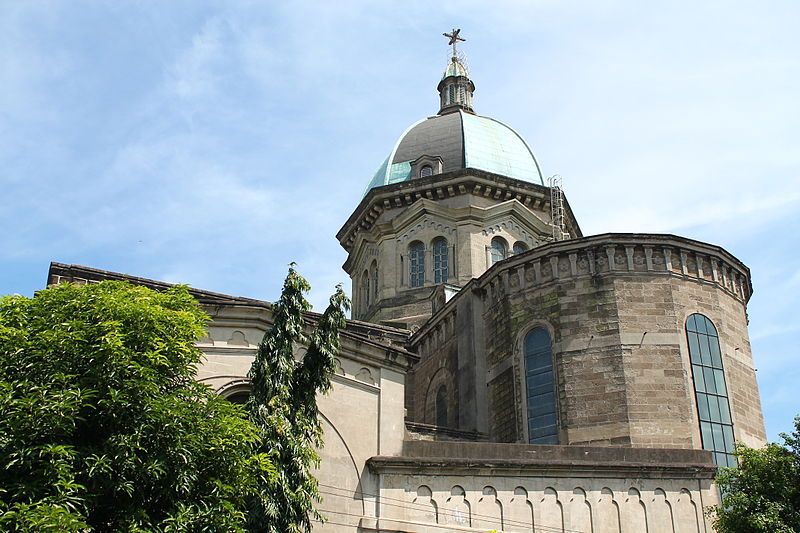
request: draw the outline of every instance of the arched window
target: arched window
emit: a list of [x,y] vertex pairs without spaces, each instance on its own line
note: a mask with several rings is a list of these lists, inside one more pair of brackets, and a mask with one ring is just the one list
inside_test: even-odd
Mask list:
[[492,264],[493,264],[506,258],[507,252],[507,244],[503,239],[499,237],[494,237],[491,242],[491,252]]
[[424,285],[425,281],[425,248],[423,242],[415,241],[409,245],[409,285],[412,287],[420,287]]
[[370,303],[369,278],[368,272],[365,270],[362,275],[361,288],[361,294],[363,307],[366,308]]
[[513,254],[516,255],[523,253],[523,252],[527,251],[528,248],[526,244],[520,241],[518,241],[514,244],[513,249]]
[[722,467],[736,467],[737,463],[734,454],[734,436],[722,359],[717,331],[713,323],[702,314],[693,314],[687,319],[686,329],[703,448],[712,451],[715,463]]
[[437,237],[432,244],[433,267],[434,281],[436,283],[443,283],[447,281],[449,273],[448,268],[448,241],[442,237]]
[[243,391],[238,391],[224,398],[235,404],[244,405],[248,402],[250,393],[247,390]]
[[379,289],[378,284],[378,271],[377,262],[373,260],[371,267],[372,298],[373,302],[377,301]]
[[524,343],[525,372],[527,396],[528,430],[528,439],[530,444],[558,444],[558,435],[552,349],[550,336],[546,329],[538,327],[533,329],[525,336]]
[[423,165],[425,166],[422,166],[419,172],[419,177],[422,178],[429,176],[431,176],[433,172],[433,170],[432,166],[428,165]]
[[435,406],[436,426],[445,427],[448,425],[447,416],[447,394],[445,385],[441,385],[438,389],[436,395]]

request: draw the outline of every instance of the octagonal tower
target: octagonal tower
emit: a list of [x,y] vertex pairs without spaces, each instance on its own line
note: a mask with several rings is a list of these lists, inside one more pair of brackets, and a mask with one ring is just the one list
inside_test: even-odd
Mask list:
[[[549,187],[545,187],[539,165],[530,147],[518,133],[500,121],[473,113],[472,98],[475,86],[462,62],[453,55],[437,88],[440,94],[440,113],[416,122],[403,133],[369,183],[362,201],[336,236],[349,255],[343,267],[353,280],[353,318],[414,328],[424,323],[436,308],[468,282],[484,273],[493,263],[552,241]],[[582,236],[579,227],[566,203],[566,231],[572,237]]]

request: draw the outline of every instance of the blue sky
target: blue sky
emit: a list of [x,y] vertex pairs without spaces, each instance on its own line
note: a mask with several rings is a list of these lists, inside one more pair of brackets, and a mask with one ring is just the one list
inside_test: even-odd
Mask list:
[[402,131],[411,123],[438,110],[436,86],[449,54],[442,32],[460,26],[474,82],[476,111],[510,124],[531,143],[546,176],[562,174],[567,196],[585,235],[609,231],[674,233],[724,246],[752,269],[754,293],[749,305],[750,331],[770,440],[790,428],[798,403],[800,324],[796,310],[800,287],[800,44],[796,31],[800,2],[670,2],[663,5],[630,1],[347,1],[291,2],[2,0],[0,7],[0,292],[30,295],[45,284],[49,261],[79,264],[271,301],[278,293],[288,263],[295,260],[314,288],[310,299],[320,309],[336,283],[349,281],[340,267],[346,257],[333,236],[359,201],[363,189]]

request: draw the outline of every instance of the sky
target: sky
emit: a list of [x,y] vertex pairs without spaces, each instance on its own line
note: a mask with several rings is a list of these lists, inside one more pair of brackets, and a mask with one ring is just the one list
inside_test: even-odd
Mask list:
[[0,293],[27,295],[45,286],[49,262],[72,263],[252,298],[275,300],[290,262],[312,283],[310,299],[320,311],[338,282],[350,283],[341,266],[347,256],[334,237],[360,199],[365,187],[402,132],[413,122],[438,112],[437,86],[450,50],[442,33],[460,27],[475,91],[474,109],[514,127],[532,146],[545,176],[561,174],[567,198],[585,235],[609,232],[671,233],[720,245],[750,266],[754,293],[748,305],[751,339],[769,440],[792,429],[792,418],[800,412],[800,322],[796,309],[800,288],[800,63],[800,3],[793,1],[747,2],[700,2],[461,0],[271,2],[202,0],[80,1],[0,0]]

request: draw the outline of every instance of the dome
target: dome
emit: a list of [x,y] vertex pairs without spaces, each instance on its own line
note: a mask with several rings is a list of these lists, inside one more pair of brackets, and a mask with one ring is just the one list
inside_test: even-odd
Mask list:
[[406,181],[419,176],[412,176],[412,164],[421,157],[441,158],[441,172],[448,172],[466,168],[474,168],[540,185],[544,184],[540,168],[529,146],[513,129],[496,120],[457,109],[452,112],[427,118],[415,123],[403,133],[390,154],[372,178],[365,192],[375,187]]
[[453,75],[454,77],[459,76],[468,77],[468,73],[466,68],[461,61],[453,60],[448,65],[445,71],[442,76],[442,80]]

